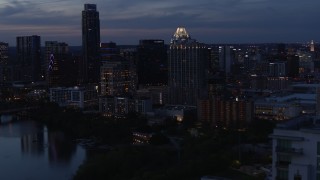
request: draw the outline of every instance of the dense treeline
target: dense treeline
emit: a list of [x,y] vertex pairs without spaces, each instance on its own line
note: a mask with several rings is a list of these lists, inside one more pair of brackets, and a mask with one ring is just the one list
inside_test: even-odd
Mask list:
[[98,114],[85,114],[78,110],[61,108],[55,104],[51,103],[48,103],[41,105],[39,109],[30,112],[30,116],[34,119],[47,125],[49,129],[62,131],[76,138],[92,138],[103,143],[113,144],[126,143],[131,142],[132,138],[132,127],[140,126],[146,123],[146,119],[140,117],[136,114],[131,114],[126,118],[120,120],[116,120],[109,118],[103,117]]
[[[266,121],[257,121],[251,124],[246,131],[238,131],[211,129],[210,126],[204,124],[200,127],[189,121],[185,123],[180,124],[169,119],[162,125],[153,127],[148,126],[145,118],[134,113],[125,118],[119,119],[101,117],[99,114],[85,114],[77,110],[60,108],[56,104],[46,103],[30,113],[33,118],[46,124],[49,129],[62,131],[77,138],[90,138],[111,146],[111,149],[103,151],[89,151],[87,159],[80,167],[74,177],[75,180],[83,180],[106,179],[119,180],[123,179],[140,180],[158,180],[183,179],[198,180],[201,176],[210,175],[225,176],[234,179],[263,179],[246,176],[230,169],[234,164],[235,160],[241,160],[241,164],[246,164],[264,162],[269,161],[265,157],[261,157],[252,153],[240,153],[239,148],[234,148],[243,143],[253,143],[268,142],[267,136],[271,133],[274,123]],[[136,146],[132,146],[132,132],[138,130],[156,133],[150,145]],[[196,129],[196,133],[190,133],[190,129]]]

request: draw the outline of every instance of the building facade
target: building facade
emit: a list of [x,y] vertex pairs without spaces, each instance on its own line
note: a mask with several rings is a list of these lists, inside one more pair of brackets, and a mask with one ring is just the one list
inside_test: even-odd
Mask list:
[[129,61],[120,55],[120,53],[115,43],[102,43],[100,53],[101,53],[102,65],[100,68],[100,74],[101,96],[133,96],[135,92],[136,86],[136,74],[134,69]]
[[304,117],[306,118],[295,119],[294,121],[290,121],[283,124],[279,124],[274,130],[271,136],[273,142],[272,155],[272,179],[283,180],[295,179],[304,180],[316,180],[320,179],[320,133],[318,124],[309,125],[308,127],[305,127],[301,124],[308,124],[308,122],[312,122],[312,118]]
[[0,42],[0,84],[1,82],[5,82],[11,79],[8,78],[10,78],[9,76],[8,61],[9,57],[8,53],[8,49],[9,47],[8,43]]
[[171,40],[169,51],[169,55],[168,72],[169,77],[168,81],[169,91],[168,96],[169,94],[169,104],[193,105],[197,105],[197,99],[207,95],[207,83],[206,79],[207,75],[207,71],[205,70],[208,58],[207,59],[208,48],[203,44],[199,43],[195,40],[190,37],[185,28],[179,27],[174,34]]
[[86,4],[84,5],[84,9],[82,12],[82,39],[83,57],[83,61],[80,68],[82,77],[82,82],[95,83],[99,82],[100,60],[99,56],[100,44],[100,29],[99,12],[98,12],[95,4]]
[[66,67],[66,63],[68,60],[68,44],[55,41],[46,41],[45,44],[45,59],[47,71],[46,77],[48,84],[50,87],[57,86],[61,86],[65,84],[66,76],[64,76],[64,68]]
[[40,36],[34,35],[32,36],[21,36],[16,38],[17,42],[17,57],[19,69],[15,72],[15,80],[24,81],[37,81],[42,80],[41,75],[41,45]]
[[167,63],[167,48],[164,43],[164,40],[140,40],[139,45],[137,49],[137,64],[138,84],[141,85],[148,85],[146,86],[155,85],[166,85],[168,80]]
[[69,107],[83,109],[91,109],[98,105],[98,95],[97,88],[95,87],[72,87],[68,88],[60,87],[56,87],[54,88],[50,88],[50,102],[54,102],[58,104],[62,107]]
[[205,122],[216,128],[240,129],[241,129],[246,127],[253,119],[253,101],[248,99],[232,98],[225,98],[218,96],[214,96],[210,99],[202,100],[198,100],[198,105],[197,110],[198,120]]

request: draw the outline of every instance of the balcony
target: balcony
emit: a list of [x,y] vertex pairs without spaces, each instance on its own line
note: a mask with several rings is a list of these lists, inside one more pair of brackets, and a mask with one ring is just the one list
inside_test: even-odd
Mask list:
[[279,153],[281,153],[291,155],[302,155],[303,153],[303,149],[301,148],[293,148],[281,147],[277,146],[276,148],[276,152]]

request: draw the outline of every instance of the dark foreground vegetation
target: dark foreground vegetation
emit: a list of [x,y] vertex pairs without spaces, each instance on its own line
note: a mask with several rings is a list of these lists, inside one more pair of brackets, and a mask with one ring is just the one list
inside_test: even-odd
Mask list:
[[[207,175],[223,176],[232,179],[263,179],[263,175],[254,177],[243,174],[235,170],[241,165],[260,163],[265,164],[270,163],[270,157],[267,155],[256,154],[253,152],[240,150],[240,144],[247,143],[255,144],[269,141],[267,137],[271,132],[274,124],[267,121],[257,121],[251,124],[246,131],[230,130],[220,130],[208,128],[210,126],[204,125],[200,126],[189,122],[183,123],[179,123],[169,120],[162,125],[151,127],[147,125],[147,119],[137,114],[130,114],[127,118],[118,119],[102,117],[96,114],[83,114],[82,112],[72,109],[63,109],[54,104],[43,104],[39,109],[30,113],[33,119],[43,122],[52,130],[61,130],[75,138],[88,138],[93,139],[100,144],[107,144],[110,148],[103,150],[87,149],[87,159],[79,168],[74,177],[75,180],[93,180],[105,179],[120,180],[124,179],[135,180],[165,180],[182,179],[199,180],[202,176]],[[155,135],[148,145],[132,145],[132,132],[138,130],[153,132]],[[191,128],[197,133],[189,133]]]

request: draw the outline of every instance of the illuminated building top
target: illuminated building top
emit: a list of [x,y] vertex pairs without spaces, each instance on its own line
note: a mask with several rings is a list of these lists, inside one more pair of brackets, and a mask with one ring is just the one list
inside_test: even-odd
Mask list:
[[189,39],[190,37],[185,28],[183,27],[178,27],[176,31],[173,36],[174,38],[179,39]]
[[184,27],[178,27],[176,31],[172,37],[171,42],[172,43],[174,43],[178,41],[178,42],[187,41],[191,40],[191,39],[190,35],[189,35]]
[[313,52],[315,51],[314,45],[314,41],[312,40],[311,39],[310,47],[310,51]]

